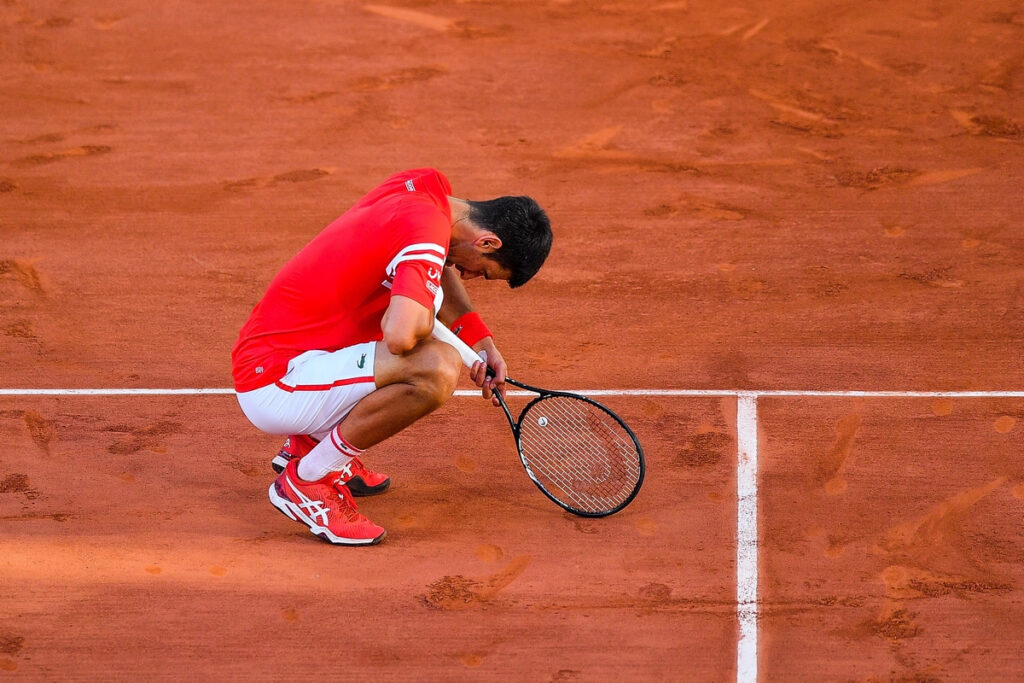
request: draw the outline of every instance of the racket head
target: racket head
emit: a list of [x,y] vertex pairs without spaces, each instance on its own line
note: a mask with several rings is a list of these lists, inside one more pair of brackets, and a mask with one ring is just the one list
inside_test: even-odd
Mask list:
[[584,396],[563,392],[545,392],[523,408],[515,427],[516,443],[523,466],[537,487],[551,500],[572,514],[585,517],[604,517],[622,510],[636,497],[643,483],[645,472],[645,461],[641,444],[625,421],[605,406]]

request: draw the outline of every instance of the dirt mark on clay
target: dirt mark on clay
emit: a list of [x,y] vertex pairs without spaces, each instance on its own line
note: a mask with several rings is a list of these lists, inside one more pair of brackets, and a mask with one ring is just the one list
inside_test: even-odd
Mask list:
[[10,276],[27,289],[36,293],[44,294],[45,290],[43,281],[34,265],[28,261],[21,259],[4,259],[0,261],[0,276]]
[[491,600],[503,589],[519,577],[530,563],[532,557],[525,555],[514,558],[502,571],[478,580],[459,575],[446,576],[430,584],[427,593],[420,598],[427,606],[434,609],[455,610],[471,608]]
[[47,419],[37,412],[33,410],[29,410],[24,412],[24,422],[33,441],[41,450],[48,454],[50,453],[50,444],[56,434],[53,422]]
[[108,452],[117,455],[127,455],[146,449],[156,452],[163,452],[167,449],[163,444],[165,436],[179,433],[183,427],[182,423],[170,420],[161,420],[152,425],[138,428],[125,425],[113,425],[106,427],[104,431],[127,433],[127,437],[111,444],[107,447]]

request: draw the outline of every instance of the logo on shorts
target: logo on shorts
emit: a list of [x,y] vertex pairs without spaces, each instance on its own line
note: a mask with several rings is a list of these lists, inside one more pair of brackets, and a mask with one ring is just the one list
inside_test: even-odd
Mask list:
[[366,357],[366,353],[362,354],[359,360],[356,364],[359,369],[363,369],[365,364]]

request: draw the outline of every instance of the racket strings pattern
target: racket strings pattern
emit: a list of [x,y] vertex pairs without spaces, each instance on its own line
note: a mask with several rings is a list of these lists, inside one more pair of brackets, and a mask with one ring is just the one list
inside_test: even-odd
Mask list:
[[575,511],[596,515],[608,514],[624,505],[635,495],[643,476],[642,458],[638,444],[619,419],[602,407],[585,399],[564,395],[548,395],[532,403],[519,418],[519,446],[523,463],[534,480],[552,496]]

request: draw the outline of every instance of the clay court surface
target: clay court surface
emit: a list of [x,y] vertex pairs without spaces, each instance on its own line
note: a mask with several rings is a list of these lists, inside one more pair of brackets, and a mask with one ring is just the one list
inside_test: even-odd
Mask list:
[[[1024,236],[1024,8],[1015,1],[547,2],[59,2],[8,0],[0,3],[0,628],[0,678],[31,680],[281,679],[325,675],[370,680],[702,680],[978,681],[1024,679]],[[390,532],[380,547],[331,548],[275,511],[265,496],[279,439],[252,429],[229,394],[37,395],[35,389],[228,389],[230,346],[278,267],[360,196],[394,171],[427,165],[443,170],[460,198],[529,193],[550,211],[557,236],[551,258],[536,280],[511,294],[501,283],[469,283],[517,378],[552,388],[611,391],[603,400],[630,422],[647,451],[647,483],[631,507],[603,521],[572,517],[543,498],[521,470],[502,414],[461,393],[436,413],[368,453],[367,461],[392,475],[393,489],[360,508]],[[857,390],[892,395],[819,395]]]

